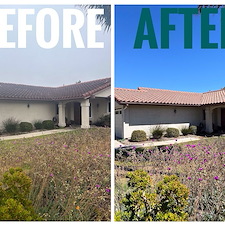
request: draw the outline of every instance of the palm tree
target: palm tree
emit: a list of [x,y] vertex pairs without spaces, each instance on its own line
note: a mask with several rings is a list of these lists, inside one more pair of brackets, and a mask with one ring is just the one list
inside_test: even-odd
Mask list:
[[105,31],[109,31],[111,27],[111,5],[83,5],[80,7],[82,7],[87,10],[88,9],[104,9],[104,14],[102,15],[97,15],[97,19],[102,26],[104,27]]

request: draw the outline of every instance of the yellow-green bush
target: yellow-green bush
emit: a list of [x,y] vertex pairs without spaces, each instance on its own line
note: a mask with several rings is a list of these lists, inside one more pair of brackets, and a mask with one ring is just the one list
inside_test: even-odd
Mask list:
[[163,180],[158,183],[156,191],[159,202],[158,201],[159,211],[156,216],[157,220],[164,221],[183,221],[187,219],[187,213],[184,212],[184,208],[187,206],[188,202],[188,197],[189,191],[187,187],[184,184],[180,183],[178,178],[176,175],[166,176],[165,176]]
[[138,189],[146,189],[151,187],[151,183],[152,183],[150,176],[148,176],[147,172],[146,172],[142,170],[137,170],[133,172],[129,172],[126,177],[129,178],[128,182],[128,186],[134,188],[135,190]]
[[21,168],[11,168],[10,170],[3,175],[3,179],[1,183],[0,184],[0,220],[3,221],[7,220],[20,221],[24,221],[41,220],[41,218],[35,213],[31,202],[28,198],[29,193],[30,191],[31,183],[31,179],[23,173]]
[[153,187],[151,177],[147,173],[142,170],[137,170],[134,172],[129,172],[127,176],[129,178],[128,185],[130,188],[130,190],[122,200],[122,210],[115,213],[115,221],[185,221],[187,218],[187,214],[184,210],[188,203],[187,201],[189,192],[187,187],[179,182],[178,177],[174,175],[169,176],[165,176],[163,180],[156,184],[156,188]]

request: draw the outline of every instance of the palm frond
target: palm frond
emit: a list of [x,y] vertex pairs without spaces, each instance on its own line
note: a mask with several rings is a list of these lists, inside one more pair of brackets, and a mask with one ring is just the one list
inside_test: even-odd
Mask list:
[[111,27],[111,6],[109,5],[82,5],[80,6],[86,10],[89,9],[104,9],[104,14],[102,15],[97,15],[96,18],[99,22],[104,28],[105,31],[109,31]]

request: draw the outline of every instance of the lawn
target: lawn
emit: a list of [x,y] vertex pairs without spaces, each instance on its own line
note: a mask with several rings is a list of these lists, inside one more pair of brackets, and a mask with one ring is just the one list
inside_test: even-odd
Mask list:
[[116,155],[116,166],[115,175],[116,179],[115,202],[115,211],[124,211],[125,207],[121,202],[125,195],[131,191],[131,189],[128,185],[128,181],[127,177],[128,171],[145,170],[151,178],[153,186],[160,181],[167,175],[176,175],[181,183],[185,185],[189,190],[188,199],[188,204],[183,211],[188,214],[187,221],[225,221],[225,138],[220,137],[218,138],[210,138],[186,144],[176,144],[157,148],[157,147],[137,149],[123,150],[118,151]]
[[110,128],[92,128],[90,129],[79,129],[69,132],[32,138],[7,141],[0,141],[0,179],[4,173],[11,167],[21,167],[26,174],[32,179],[32,186],[29,199],[31,199],[36,212],[45,220],[52,221],[58,220],[81,221],[110,221],[110,152]]

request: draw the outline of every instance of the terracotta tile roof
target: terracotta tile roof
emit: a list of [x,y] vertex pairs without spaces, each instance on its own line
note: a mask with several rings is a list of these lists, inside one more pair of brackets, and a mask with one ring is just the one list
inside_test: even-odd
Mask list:
[[203,96],[201,104],[204,105],[210,104],[214,104],[225,103],[225,90],[223,89],[219,89],[221,90],[207,92],[203,93]]
[[101,79],[92,81],[79,83],[65,86],[59,87],[58,86],[57,91],[54,98],[58,100],[58,99],[63,100],[67,100],[76,98],[80,98],[89,97],[94,94],[106,88],[111,86],[111,79],[109,78],[104,78],[106,79]]
[[81,98],[88,97],[108,87],[110,87],[111,83],[111,78],[106,78],[102,79],[74,84],[65,86],[57,87],[46,87],[26,85],[19,84],[5,83],[0,83],[0,99],[23,100],[40,100],[44,101],[65,100],[69,100]]
[[207,92],[205,93],[201,93],[187,92],[167,90],[160,89],[148,88],[139,87],[138,89],[133,89],[115,88],[115,98],[118,103],[123,104],[155,104],[178,105],[182,105],[199,106],[204,105],[221,103],[225,103],[225,90],[221,89],[221,90]]
[[0,83],[0,99],[6,99],[25,100],[29,100],[33,99],[38,100],[52,100],[52,91],[54,91],[54,88],[50,88],[35,86],[23,85],[19,84],[5,83]]

